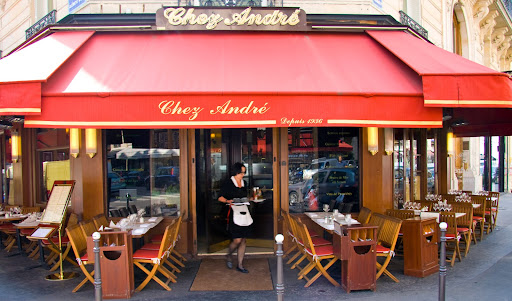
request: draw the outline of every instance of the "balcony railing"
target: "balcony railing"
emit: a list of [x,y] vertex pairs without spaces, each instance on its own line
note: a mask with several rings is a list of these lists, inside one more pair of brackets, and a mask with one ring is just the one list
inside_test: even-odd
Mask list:
[[412,29],[426,39],[428,39],[428,31],[420,25],[413,19],[404,12],[400,10],[400,23],[407,26]]
[[282,0],[178,0],[178,6],[223,6],[244,7],[273,7],[282,6]]
[[56,22],[56,10],[52,10],[51,12],[46,15],[29,28],[26,31],[26,38],[27,40],[38,32],[43,28],[49,25],[57,23]]

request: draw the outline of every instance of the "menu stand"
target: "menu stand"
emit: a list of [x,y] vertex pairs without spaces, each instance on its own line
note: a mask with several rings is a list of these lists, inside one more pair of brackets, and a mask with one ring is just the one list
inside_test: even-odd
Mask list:
[[[66,212],[70,202],[72,192],[76,181],[73,180],[69,181],[55,181],[51,191],[47,206],[41,218],[40,225],[30,236],[26,238],[33,240],[38,240],[40,251],[41,266],[46,266],[42,242],[44,240],[48,241],[55,249],[59,251],[59,260],[60,272],[48,275],[45,279],[53,281],[66,280],[74,278],[78,275],[74,272],[63,272],[62,261],[63,263],[62,233],[62,229]],[[58,234],[58,245],[53,242],[52,237],[56,230]]]
[[352,227],[348,226],[342,226],[336,221],[334,222],[333,247],[334,253],[340,258],[341,262],[342,275],[341,276],[342,288],[348,293],[353,290],[365,290],[369,289],[373,291],[376,289],[376,256],[377,234],[378,226],[363,226],[357,225]]

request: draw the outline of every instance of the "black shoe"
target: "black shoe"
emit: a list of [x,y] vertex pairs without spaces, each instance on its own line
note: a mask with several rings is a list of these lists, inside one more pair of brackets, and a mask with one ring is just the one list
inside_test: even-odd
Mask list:
[[242,273],[249,273],[249,271],[247,269],[238,267],[236,268],[237,270],[238,271]]

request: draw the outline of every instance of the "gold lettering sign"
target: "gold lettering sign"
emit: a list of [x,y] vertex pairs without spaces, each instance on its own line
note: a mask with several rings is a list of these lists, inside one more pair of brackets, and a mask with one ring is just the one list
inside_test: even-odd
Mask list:
[[296,8],[253,8],[249,7],[244,9],[230,8],[219,8],[165,7],[158,10],[156,14],[156,23],[157,29],[164,30],[175,30],[179,29],[188,30],[284,30],[288,31],[293,30],[307,30],[306,15],[303,10]]
[[[215,107],[209,111],[209,115],[218,115],[263,115],[268,112],[270,108],[266,102],[260,106],[255,106],[254,101],[250,101],[247,105],[240,107],[231,105],[231,100],[229,100],[224,103]],[[168,100],[164,100],[158,104],[158,108],[161,114],[166,115],[186,115],[190,121],[195,120],[204,109],[204,107],[194,107],[186,106],[182,105],[181,101]]]

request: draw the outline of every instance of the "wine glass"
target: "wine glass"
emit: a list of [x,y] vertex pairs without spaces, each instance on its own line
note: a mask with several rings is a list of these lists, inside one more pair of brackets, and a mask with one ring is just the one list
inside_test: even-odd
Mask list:
[[329,205],[328,204],[324,204],[323,207],[323,211],[327,213],[329,210]]

